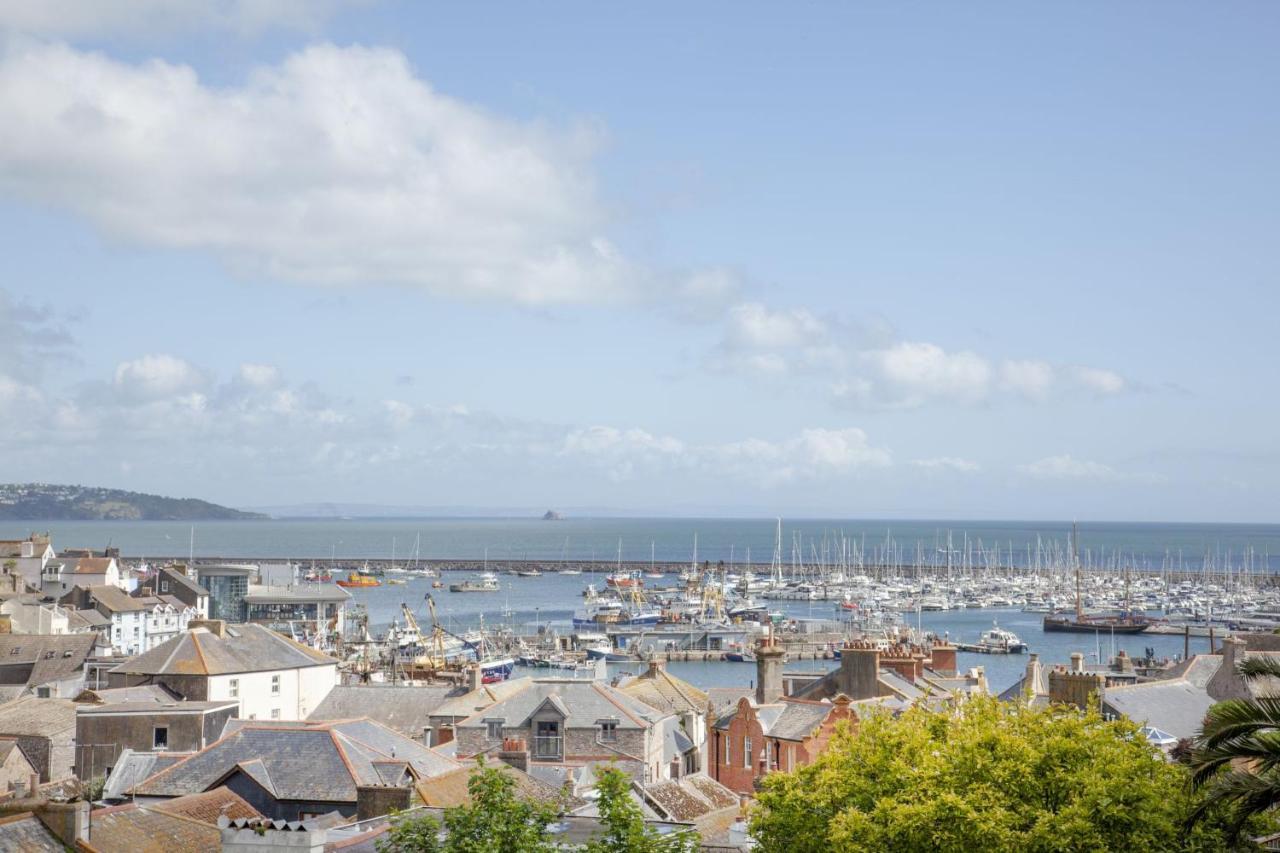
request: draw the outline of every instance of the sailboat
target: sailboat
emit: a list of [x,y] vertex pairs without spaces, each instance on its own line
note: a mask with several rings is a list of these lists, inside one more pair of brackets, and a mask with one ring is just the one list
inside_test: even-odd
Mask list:
[[1072,550],[1075,575],[1076,598],[1074,615],[1062,614],[1046,615],[1043,620],[1043,631],[1048,632],[1096,633],[1105,631],[1114,634],[1135,634],[1144,632],[1150,624],[1150,619],[1130,612],[1128,605],[1128,572],[1125,573],[1126,589],[1126,607],[1124,612],[1118,615],[1090,615],[1083,612],[1081,588],[1078,531],[1078,527],[1073,524],[1072,535],[1073,545]]

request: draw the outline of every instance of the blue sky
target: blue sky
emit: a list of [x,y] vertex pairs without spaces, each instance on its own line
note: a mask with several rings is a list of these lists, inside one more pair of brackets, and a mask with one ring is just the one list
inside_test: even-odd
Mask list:
[[1275,393],[1280,113],[1276,108],[1280,11],[1270,4],[768,4],[461,4],[141,1],[102,3],[0,4],[0,248],[7,262],[0,297],[0,466],[6,479],[104,484],[253,505],[330,501],[420,505],[606,507],[637,512],[1271,521],[1280,509]]

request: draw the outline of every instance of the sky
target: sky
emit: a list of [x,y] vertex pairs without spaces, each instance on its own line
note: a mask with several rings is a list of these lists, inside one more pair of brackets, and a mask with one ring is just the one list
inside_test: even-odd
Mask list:
[[325,501],[442,507],[547,507],[662,514],[1270,522],[1280,517],[1276,319],[1280,303],[1280,8],[1272,3],[544,3],[425,4],[387,0],[122,0],[116,3],[0,1],[0,480],[93,484],[259,507]]

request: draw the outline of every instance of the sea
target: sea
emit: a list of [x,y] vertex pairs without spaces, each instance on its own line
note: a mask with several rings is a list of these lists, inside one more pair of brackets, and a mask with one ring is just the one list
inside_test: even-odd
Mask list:
[[[187,522],[141,521],[0,521],[0,539],[22,538],[32,532],[51,533],[55,549],[116,547],[128,559],[196,557],[235,560],[307,560],[332,558],[351,563],[373,560],[423,564],[438,559],[486,560],[495,572],[516,561],[592,561],[603,574],[618,561],[683,563],[697,561],[768,564],[774,555],[779,523],[773,519],[711,519],[573,518],[555,521],[503,518],[430,518],[422,519],[299,519]],[[982,565],[986,561],[1024,566],[1068,552],[1072,526],[1069,522],[782,520],[781,560],[834,563],[843,555],[862,554],[867,561],[911,564],[920,559],[938,565]],[[1097,565],[1119,564],[1146,571],[1203,569],[1268,574],[1280,571],[1280,525],[1247,524],[1087,522],[1077,526],[1082,563]],[[351,590],[354,604],[364,605],[375,631],[399,616],[403,603],[425,621],[427,593],[450,628],[507,624],[523,631],[566,629],[586,584],[602,582],[602,575],[560,576],[551,571],[536,579],[503,574],[499,593],[452,593],[415,578],[403,585]],[[953,640],[972,641],[995,623],[1019,635],[1046,662],[1066,662],[1074,650],[1105,661],[1121,648],[1131,655],[1181,656],[1185,648],[1182,637],[1162,635],[1098,636],[1043,633],[1040,615],[1007,608],[957,610],[904,615],[905,620]],[[669,671],[701,687],[748,684],[754,677],[754,665],[722,662],[671,662]],[[961,667],[984,666],[990,684],[997,691],[1014,683],[1026,667],[1025,655],[960,654]],[[835,602],[768,602],[793,618],[838,619]],[[787,669],[813,671],[836,665],[825,661],[796,661]],[[1208,650],[1208,639],[1192,637],[1191,653]],[[615,664],[613,671],[625,671],[635,664]]]

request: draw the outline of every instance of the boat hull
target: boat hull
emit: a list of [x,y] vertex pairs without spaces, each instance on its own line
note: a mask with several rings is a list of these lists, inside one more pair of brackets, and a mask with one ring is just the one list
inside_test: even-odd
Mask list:
[[1144,622],[1122,622],[1090,621],[1078,622],[1074,620],[1059,620],[1045,618],[1042,629],[1046,632],[1094,633],[1136,634],[1143,633],[1149,625]]

